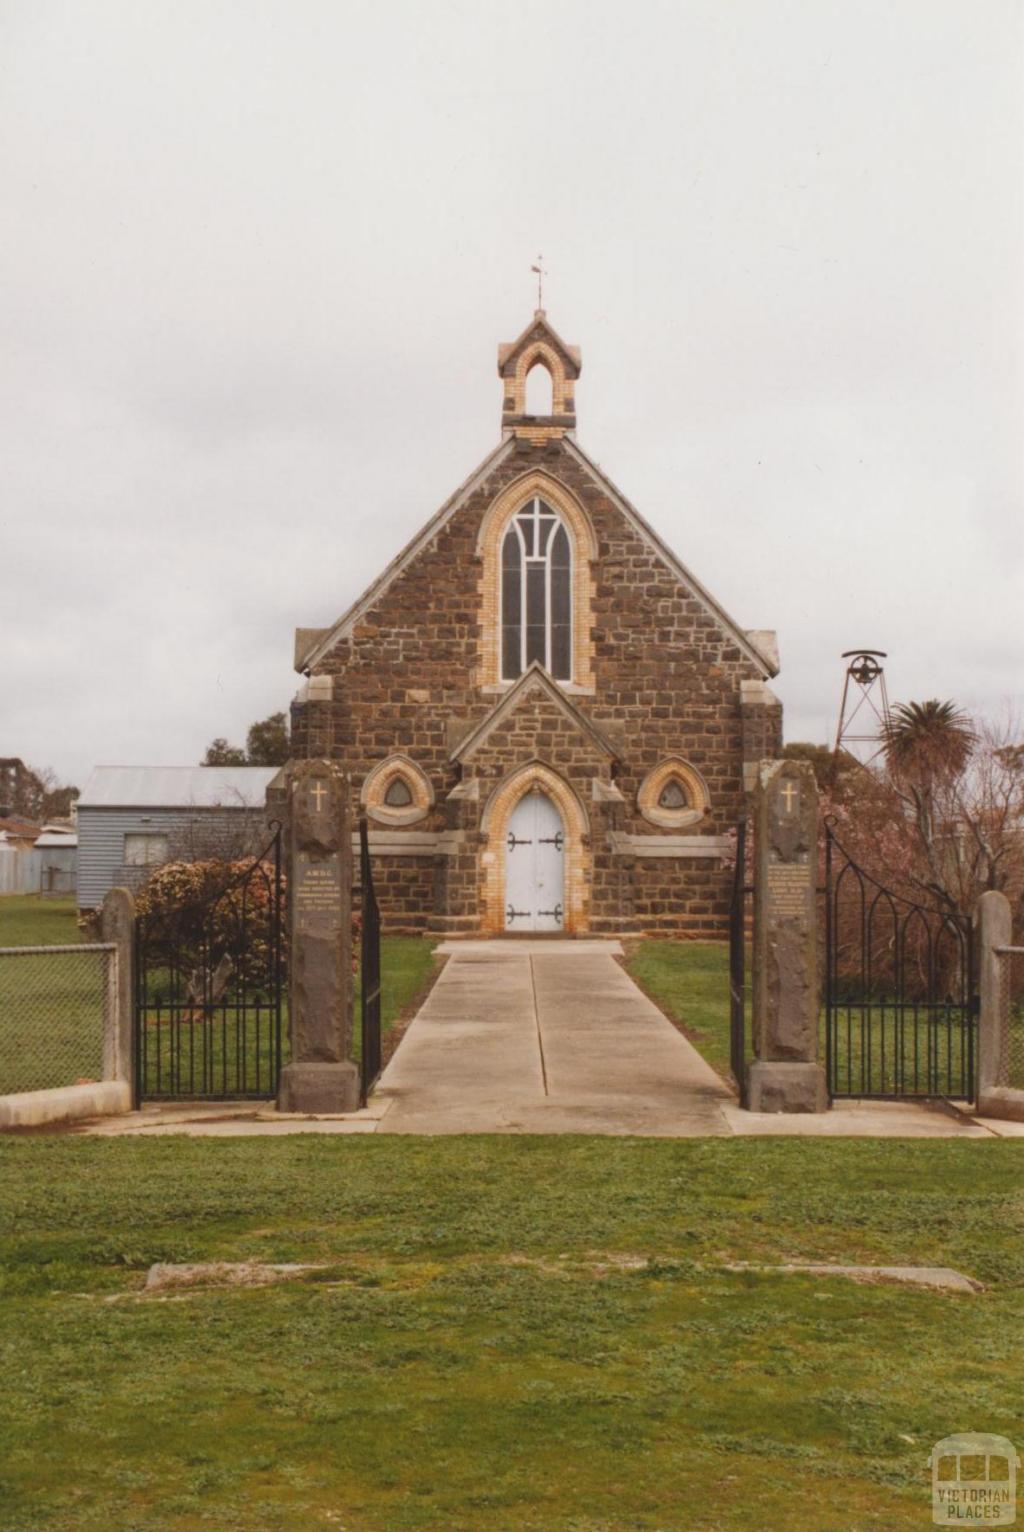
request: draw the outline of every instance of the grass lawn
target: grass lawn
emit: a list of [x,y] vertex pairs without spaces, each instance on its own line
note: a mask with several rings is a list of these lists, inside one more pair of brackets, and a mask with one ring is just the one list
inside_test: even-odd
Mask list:
[[[968,1040],[961,1024],[959,1006],[937,1007],[930,1012],[922,1008],[920,1025],[915,1027],[912,1003],[902,1010],[877,1000],[868,1013],[860,1006],[837,1006],[836,1093],[845,1095],[897,1093],[896,1082],[910,1095],[958,1094],[957,1087],[966,1080],[965,1058]],[[729,954],[725,944],[651,940],[640,943],[627,958],[627,970],[664,1011],[682,1026],[699,1051],[725,1078],[730,1079]],[[747,1059],[752,1057],[750,984],[752,967],[747,957]],[[822,1006],[820,1017],[819,1057],[826,1060],[826,1014]]]
[[[0,959],[0,1093],[70,1084],[80,1077],[98,1078],[102,1070],[102,1043],[98,1019],[103,1011],[100,956]],[[42,899],[38,896],[11,896],[0,899],[0,946],[69,944],[81,941],[73,900]],[[385,1037],[426,986],[434,971],[433,944],[412,936],[382,938],[382,1033]],[[182,1033],[183,1060],[195,1057],[192,1080],[203,1082],[205,1061],[211,1080],[235,1079],[234,1013],[229,1006],[207,1029],[197,1020],[191,1029],[191,1052],[188,1026]],[[170,1029],[153,1027],[148,1031],[147,1068],[151,1088],[166,1080]],[[261,1080],[267,1078],[270,1057],[269,1018],[260,1019]],[[257,1039],[250,1019],[248,1077],[254,1081]],[[30,1028],[46,1029],[45,1040],[27,1047],[24,1033],[25,1017]],[[355,1000],[357,1057],[359,1052],[359,991],[357,978]],[[181,1080],[189,1080],[187,1061],[181,1067]],[[284,1062],[288,1059],[286,1012]]]
[[76,918],[76,904],[74,898],[44,898],[38,895],[10,895],[0,897],[0,947],[46,945],[77,943],[85,939],[77,927]]
[[[0,958],[0,1093],[72,1084],[79,1078],[102,1078],[103,957],[99,954],[83,953],[45,958],[28,957]],[[75,900],[42,898],[36,894],[0,897],[0,946],[47,946],[79,943],[84,939],[77,926]]]
[[[919,1529],[931,1524],[926,1459],[934,1440],[965,1428],[1024,1438],[1024,1160],[1015,1142],[331,1138],[111,1141],[68,1136],[0,1140],[0,1314],[5,1362],[0,1404],[0,1520],[4,1528],[116,1529],[120,1532],[337,1528],[368,1532],[414,1529],[562,1529],[566,1532]],[[954,1296],[833,1279],[726,1272],[724,1262],[794,1259],[953,1264],[986,1282],[984,1293]],[[140,1296],[149,1262],[253,1258],[326,1263],[326,1271],[269,1289],[192,1290],[164,1301]]]
[[626,960],[627,970],[661,1008],[676,1021],[682,1023],[690,1039],[708,1061],[726,1078],[730,1078],[729,954],[726,944],[650,940],[639,943]]
[[[435,944],[418,937],[383,937],[381,944],[381,1025],[382,1037],[386,1035],[422,991],[435,970],[435,962],[432,956]],[[357,1032],[361,992],[358,977],[354,999]]]

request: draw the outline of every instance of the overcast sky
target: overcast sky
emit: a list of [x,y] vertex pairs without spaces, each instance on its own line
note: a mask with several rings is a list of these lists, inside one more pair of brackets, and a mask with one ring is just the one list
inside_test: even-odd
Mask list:
[[93,763],[194,763],[215,734],[243,740],[247,723],[289,704],[293,627],[328,625],[499,440],[496,346],[521,332],[536,302],[528,267],[540,250],[550,271],[545,308],[564,339],[582,346],[578,439],[742,626],[779,630],[787,738],[824,739],[835,724],[844,648],[886,648],[893,698],[949,697],[991,711],[1019,691],[1024,635],[1022,388],[1022,30],[1021,0],[685,0],[395,3],[300,0],[0,0],[0,422],[0,613],[0,755],[17,755],[81,784]]

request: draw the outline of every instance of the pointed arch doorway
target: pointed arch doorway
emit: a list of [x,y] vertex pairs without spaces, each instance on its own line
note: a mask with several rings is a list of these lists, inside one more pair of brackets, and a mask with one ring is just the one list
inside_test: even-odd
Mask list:
[[535,788],[521,797],[509,817],[506,847],[506,894],[505,929],[510,932],[563,931],[565,922],[565,828],[560,810],[547,794]]

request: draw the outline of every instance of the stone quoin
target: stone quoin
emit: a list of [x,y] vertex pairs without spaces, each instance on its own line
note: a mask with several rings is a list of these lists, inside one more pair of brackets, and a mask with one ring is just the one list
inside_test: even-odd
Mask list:
[[[767,684],[778,668],[774,633],[740,629],[576,442],[576,388],[582,361],[539,310],[515,343],[499,347],[502,441],[332,628],[297,630],[295,664],[306,680],[292,707],[294,754],[337,762],[351,783],[352,811],[367,813],[385,931],[456,936],[557,929],[566,934],[654,934],[722,937],[728,927],[730,832],[745,811],[760,761],[779,756],[782,707]],[[544,795],[558,812],[537,846],[510,828],[517,805],[530,792]],[[551,373],[551,415],[526,415],[526,376],[537,365]],[[516,905],[506,897],[512,856],[536,867],[538,895],[532,904],[523,862],[516,863]]]

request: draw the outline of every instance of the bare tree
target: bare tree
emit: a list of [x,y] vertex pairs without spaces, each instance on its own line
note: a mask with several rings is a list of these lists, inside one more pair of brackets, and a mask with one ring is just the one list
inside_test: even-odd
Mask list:
[[1020,721],[1010,712],[999,721],[969,720],[956,709],[953,735],[939,727],[930,739],[927,730],[919,731],[911,747],[895,755],[888,749],[881,765],[847,775],[826,806],[835,818],[840,839],[857,861],[887,886],[910,897],[933,902],[963,918],[969,915],[981,893],[994,888],[1006,893],[1021,916],[1024,912],[1024,751]]

